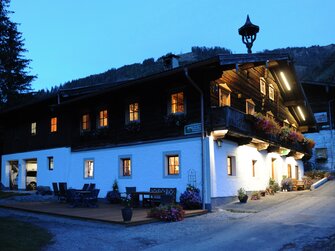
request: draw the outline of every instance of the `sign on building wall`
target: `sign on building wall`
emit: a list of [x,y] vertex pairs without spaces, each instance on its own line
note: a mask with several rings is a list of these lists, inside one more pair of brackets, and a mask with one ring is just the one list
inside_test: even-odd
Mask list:
[[192,124],[186,125],[184,127],[184,135],[194,134],[199,133],[201,133],[201,123],[196,123]]
[[314,113],[315,118],[317,123],[327,123],[328,121],[327,112],[320,112],[318,113]]

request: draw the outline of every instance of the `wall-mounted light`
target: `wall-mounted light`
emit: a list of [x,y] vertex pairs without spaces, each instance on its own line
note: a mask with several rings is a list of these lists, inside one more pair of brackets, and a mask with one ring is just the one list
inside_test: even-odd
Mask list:
[[299,105],[297,108],[301,117],[303,120],[304,121],[305,121],[305,117],[303,112],[301,108],[300,107]]
[[290,91],[291,89],[290,85],[284,73],[282,72],[280,72],[281,77],[284,83],[287,90]]

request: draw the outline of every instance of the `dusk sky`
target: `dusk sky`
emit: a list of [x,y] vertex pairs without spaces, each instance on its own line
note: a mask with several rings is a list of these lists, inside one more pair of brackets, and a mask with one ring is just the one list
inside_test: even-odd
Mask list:
[[191,51],[191,46],[204,46],[209,47],[220,46],[229,49],[234,53],[246,53],[246,49],[237,31],[245,22],[248,13],[252,23],[260,26],[260,30],[253,48],[253,52],[259,52],[268,49],[282,48],[299,46],[327,45],[335,43],[334,15],[335,7],[335,0],[291,0],[273,1],[265,0],[253,1],[247,0],[235,1],[213,0],[181,0],[159,1],[155,0],[137,1],[125,0],[121,1],[105,0],[94,1],[84,0],[12,0],[10,9],[16,13],[11,16],[11,20],[21,24],[18,29],[22,33],[25,40],[25,48],[29,51],[25,57],[31,60],[31,73],[39,77],[31,84],[34,90],[47,88],[90,75],[101,73],[112,68],[117,68],[127,64],[140,63],[145,59],[150,57],[157,58],[170,52],[177,54]]

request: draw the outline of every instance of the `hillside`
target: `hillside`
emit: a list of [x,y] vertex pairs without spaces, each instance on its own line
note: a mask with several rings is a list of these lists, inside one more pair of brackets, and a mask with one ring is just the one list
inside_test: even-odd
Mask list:
[[[335,44],[326,46],[296,47],[262,51],[265,53],[289,53],[292,57],[295,63],[296,70],[300,81],[310,81],[335,82]],[[103,73],[93,75],[65,83],[62,87],[62,89],[68,89],[80,87],[104,84],[109,84],[142,77],[156,73],[164,70],[162,57],[155,61],[153,57],[145,60],[141,63],[135,63],[130,65],[126,65],[117,69],[113,68]],[[209,58],[218,54],[231,54],[231,51],[227,49],[219,47],[210,48],[202,47],[192,47],[191,52],[178,55],[181,66],[182,65]]]

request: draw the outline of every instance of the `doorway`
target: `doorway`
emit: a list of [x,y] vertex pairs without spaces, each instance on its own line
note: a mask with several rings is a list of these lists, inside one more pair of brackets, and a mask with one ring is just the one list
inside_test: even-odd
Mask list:
[[18,161],[14,160],[16,161],[9,161],[9,184],[10,190],[17,190],[18,188],[18,180],[19,166]]
[[271,161],[271,178],[274,180],[276,180],[276,158],[272,158]]
[[29,190],[36,190],[37,186],[37,159],[28,159],[30,160],[25,160],[26,168],[26,189]]

